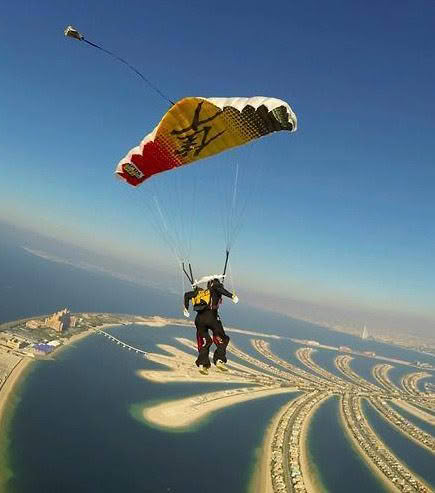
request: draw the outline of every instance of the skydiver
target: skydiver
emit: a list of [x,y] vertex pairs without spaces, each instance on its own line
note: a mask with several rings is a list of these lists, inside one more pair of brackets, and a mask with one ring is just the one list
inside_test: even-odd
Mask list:
[[[196,363],[201,373],[208,374],[208,370],[211,366],[209,355],[210,348],[213,343],[217,346],[213,356],[213,362],[217,368],[223,371],[227,371],[226,364],[227,360],[226,355],[226,348],[230,339],[225,332],[218,313],[218,308],[222,301],[222,295],[231,298],[234,303],[238,303],[238,297],[226,290],[217,277],[208,281],[207,286],[205,290],[196,285],[195,290],[184,293],[184,315],[189,318],[189,303],[192,299],[193,310],[197,312],[195,320],[197,344],[199,354]],[[209,330],[212,330],[213,338],[210,337]]]

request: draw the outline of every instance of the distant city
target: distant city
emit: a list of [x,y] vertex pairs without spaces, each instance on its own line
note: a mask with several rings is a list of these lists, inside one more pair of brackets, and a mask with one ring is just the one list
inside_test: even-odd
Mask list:
[[319,320],[307,317],[309,318],[300,318],[308,322],[325,327],[336,332],[345,333],[360,337],[364,340],[370,339],[378,342],[395,345],[404,348],[435,355],[435,339],[431,340],[411,334],[405,334],[402,332],[396,332],[392,335],[388,335],[394,331],[390,329],[377,330],[369,331],[365,325],[361,328],[353,327],[348,324],[332,323],[325,320]]

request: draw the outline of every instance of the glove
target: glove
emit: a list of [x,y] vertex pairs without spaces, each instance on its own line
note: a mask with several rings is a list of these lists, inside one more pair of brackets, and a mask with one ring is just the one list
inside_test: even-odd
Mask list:
[[184,311],[183,313],[186,318],[189,318],[190,316],[190,315],[189,311],[185,308],[184,307]]
[[239,301],[239,297],[238,299],[237,295],[233,294],[232,299],[233,303],[237,304]]

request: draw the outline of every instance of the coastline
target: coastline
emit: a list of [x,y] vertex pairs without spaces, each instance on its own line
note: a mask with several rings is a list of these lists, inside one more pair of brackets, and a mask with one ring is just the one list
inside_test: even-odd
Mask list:
[[8,465],[7,456],[7,449],[8,443],[7,436],[5,433],[7,422],[8,410],[14,396],[14,392],[24,377],[26,372],[34,361],[33,359],[22,358],[12,370],[3,384],[0,389],[0,428],[2,432],[0,436],[0,493],[6,492],[5,488],[9,479],[11,478],[13,474]]
[[[35,361],[42,361],[46,358],[38,358],[22,357],[20,361],[16,365],[9,374],[0,389],[0,425],[2,425],[4,418],[4,413],[9,400],[13,395],[13,393],[20,381],[26,369],[30,367]],[[94,333],[93,328],[74,335],[64,344],[52,351],[51,355],[58,355],[63,349],[67,348],[74,343],[86,337],[92,333]]]
[[30,359],[26,358],[22,358],[13,369],[8,376],[2,387],[0,389],[0,425],[3,430],[3,423],[5,411],[10,397],[11,397],[16,386],[19,382],[22,376],[25,371],[35,360]]
[[[261,386],[244,389],[227,390],[215,392],[209,394],[205,393],[156,405],[143,410],[143,419],[152,425],[175,431],[181,429],[188,429],[194,425],[202,421],[212,413],[235,404],[259,398],[267,397],[273,395],[294,392],[298,389],[289,387],[283,388],[282,387],[265,389]],[[213,398],[207,401],[206,397]]]
[[[27,372],[35,361],[42,361],[47,358],[38,358],[22,357],[11,371],[0,388],[0,428],[3,432],[0,436],[0,493],[4,493],[7,482],[13,473],[8,467],[7,460],[7,436],[3,436],[6,428],[8,413],[14,394],[24,379]],[[53,350],[50,356],[54,357],[75,343],[96,332],[93,328],[74,335],[69,338],[67,342]],[[103,324],[95,328],[102,329],[118,325],[116,324]]]
[[62,352],[62,350],[66,349],[75,343],[89,336],[89,335],[96,334],[98,330],[103,330],[107,328],[115,327],[120,326],[120,324],[106,323],[95,327],[89,328],[77,334],[72,335],[65,343],[55,348],[50,354],[50,356],[54,356]]
[[[249,493],[274,493],[270,469],[270,465],[272,458],[272,445],[273,439],[276,429],[283,414],[289,406],[289,402],[284,404],[272,418],[266,430],[260,452],[257,462],[257,466],[250,483]],[[302,475],[307,493],[322,493],[322,489],[317,480],[313,477],[316,471],[310,471],[311,464],[310,463],[307,444],[309,430],[309,426],[314,415],[318,408],[324,403],[326,399],[322,399],[309,411],[301,427],[300,444],[300,463]]]
[[308,436],[311,422],[318,408],[326,402],[326,401],[333,396],[327,396],[327,397],[318,401],[311,409],[302,423],[300,441],[300,463],[303,480],[308,493],[322,493],[323,489],[318,477],[317,478],[315,467],[311,462],[308,448]]
[[359,456],[361,461],[366,465],[376,478],[385,486],[387,491],[399,491],[394,485],[391,481],[389,481],[386,477],[373,462],[374,461],[370,460],[363,451],[360,445],[354,436],[351,431],[347,426],[341,403],[339,403],[339,409],[341,422],[346,435],[350,441],[350,445]]
[[274,493],[273,488],[270,471],[270,464],[272,459],[271,448],[274,434],[282,415],[289,405],[290,400],[280,408],[270,421],[266,429],[257,461],[256,468],[251,480],[249,490],[250,493]]
[[405,401],[398,399],[393,399],[392,402],[401,408],[413,415],[433,425],[435,425],[435,416],[425,412],[424,411],[409,404]]

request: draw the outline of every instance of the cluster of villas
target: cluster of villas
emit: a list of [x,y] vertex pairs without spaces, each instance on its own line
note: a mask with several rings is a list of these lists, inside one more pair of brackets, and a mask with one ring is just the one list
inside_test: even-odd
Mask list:
[[433,436],[417,427],[389,406],[388,406],[386,402],[380,398],[372,399],[372,404],[389,419],[390,422],[400,429],[406,434],[412,436],[412,438],[435,452],[435,440]]
[[419,481],[385,446],[370,429],[360,411],[359,398],[351,398],[349,399],[343,399],[343,410],[346,420],[355,439],[361,448],[378,469],[395,487],[393,491],[397,490],[409,493],[411,492],[430,493],[430,489]]
[[301,459],[301,449],[300,445],[302,424],[308,414],[317,403],[325,397],[325,393],[314,392],[310,394],[306,394],[290,402],[280,418],[273,437],[270,468],[273,489],[274,493],[288,492],[303,493],[308,492],[303,477]]

